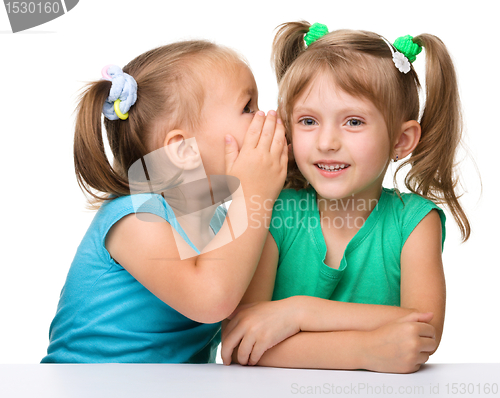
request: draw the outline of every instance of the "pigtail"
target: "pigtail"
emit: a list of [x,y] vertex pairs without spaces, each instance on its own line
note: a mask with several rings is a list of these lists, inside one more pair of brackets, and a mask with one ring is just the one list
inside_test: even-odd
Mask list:
[[308,32],[311,25],[305,21],[298,22],[285,23],[279,26],[279,29],[273,41],[272,56],[272,61],[277,79],[278,84],[279,84],[286,71],[291,64],[305,48],[304,35]]
[[81,96],[77,111],[73,152],[76,177],[80,188],[89,194],[95,201],[90,201],[91,209],[98,202],[108,199],[108,195],[102,197],[95,193],[94,190],[105,193],[111,193],[119,195],[125,195],[130,193],[127,180],[116,172],[109,162],[105,152],[102,135],[101,121],[103,105],[110,92],[111,82],[106,80],[101,80],[89,84]]
[[426,33],[414,38],[414,42],[425,48],[426,52],[426,100],[423,114],[420,122],[422,133],[420,141],[408,161],[403,164],[410,164],[411,168],[405,179],[405,184],[410,191],[417,193],[438,203],[445,203],[448,207],[460,229],[463,241],[467,240],[470,235],[470,225],[465,213],[459,202],[459,197],[456,192],[459,181],[454,169],[456,162],[456,152],[462,136],[462,117],[456,73],[450,56],[443,42],[435,36]]

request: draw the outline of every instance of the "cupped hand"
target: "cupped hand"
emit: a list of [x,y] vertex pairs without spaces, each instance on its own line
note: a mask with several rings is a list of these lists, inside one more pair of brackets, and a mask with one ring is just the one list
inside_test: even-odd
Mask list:
[[288,156],[284,125],[278,118],[275,111],[269,111],[267,117],[260,110],[254,117],[246,134],[241,149],[234,138],[227,134],[225,151],[226,175],[236,176],[241,182],[245,196],[261,195],[263,199],[276,199],[283,186],[286,176]]

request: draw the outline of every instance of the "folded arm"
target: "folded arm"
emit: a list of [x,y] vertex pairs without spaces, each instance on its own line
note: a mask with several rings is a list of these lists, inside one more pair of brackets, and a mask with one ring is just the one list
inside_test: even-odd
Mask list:
[[[445,289],[441,258],[441,224],[437,211],[431,211],[413,231],[404,246],[401,257],[401,307],[337,302],[311,297],[299,296],[269,303],[262,302],[252,305],[240,305],[240,311],[224,329],[222,355],[225,363],[230,363],[231,359],[242,364],[257,364],[266,366],[307,367],[308,360],[321,365],[311,367],[343,368],[343,362],[326,364],[321,358],[325,355],[329,361],[345,357],[338,354],[346,350],[346,355],[361,346],[359,339],[364,342],[365,347],[380,347],[380,331],[386,326],[392,333],[396,328],[400,333],[394,333],[394,344],[389,340],[385,342],[394,358],[398,355],[397,338],[403,336],[405,347],[413,343],[413,349],[404,349],[412,358],[406,362],[414,365],[398,365],[395,369],[416,366],[437,349],[441,336],[444,319],[444,309]],[[269,289],[269,275],[276,272],[278,253],[275,242],[269,234],[259,266],[242,303],[270,300],[272,293]],[[355,368],[368,368],[366,357],[361,362],[356,361]],[[387,359],[372,360],[372,364],[391,362]],[[373,334],[347,333],[347,331],[371,331]],[[386,368],[379,365],[373,365],[374,370]],[[328,351],[327,347],[334,347],[336,354]],[[307,353],[302,362],[300,352]],[[304,331],[315,332],[334,332],[330,333],[304,333]],[[316,338],[326,343],[317,345]],[[239,349],[232,351],[240,343]],[[272,332],[274,324],[276,332]],[[294,349],[300,347],[303,351]]]

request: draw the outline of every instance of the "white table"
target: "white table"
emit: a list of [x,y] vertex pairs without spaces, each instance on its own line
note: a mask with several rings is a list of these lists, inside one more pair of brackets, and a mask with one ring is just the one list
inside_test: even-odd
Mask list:
[[425,364],[417,373],[405,375],[375,373],[366,371],[342,371],[287,369],[234,366],[227,367],[218,364],[198,365],[135,364],[60,364],[0,365],[0,398],[67,398],[80,397],[84,398],[175,397],[239,397],[265,398],[326,396],[363,397],[500,397],[500,364]]

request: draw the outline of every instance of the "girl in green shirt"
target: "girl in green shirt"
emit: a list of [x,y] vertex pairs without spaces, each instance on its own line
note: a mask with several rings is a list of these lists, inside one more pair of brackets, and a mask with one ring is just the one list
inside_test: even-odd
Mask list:
[[[463,241],[469,239],[470,227],[456,193],[455,154],[461,135],[460,105],[454,67],[445,46],[437,37],[427,34],[401,37],[392,45],[376,33],[344,30],[329,32],[324,25],[299,22],[283,24],[274,39],[273,56],[279,87],[279,113],[284,122],[292,153],[285,189],[275,203],[267,240],[255,275],[240,306],[223,332],[222,358],[225,364],[235,361],[244,364],[285,367],[340,369],[364,369],[383,372],[408,373],[416,371],[438,347],[443,329],[445,310],[445,283],[441,256],[445,233],[445,215],[435,203],[445,203],[461,229]],[[404,183],[411,193],[403,194],[396,190],[383,188],[382,184],[391,160],[401,163],[396,171],[407,165],[411,166]],[[411,64],[423,47],[427,50],[426,97],[423,115],[419,118],[419,80]]]

